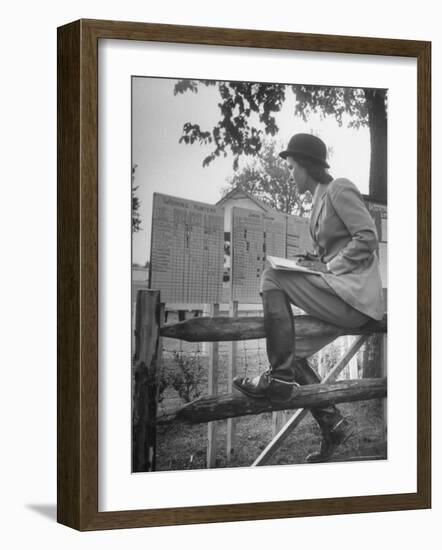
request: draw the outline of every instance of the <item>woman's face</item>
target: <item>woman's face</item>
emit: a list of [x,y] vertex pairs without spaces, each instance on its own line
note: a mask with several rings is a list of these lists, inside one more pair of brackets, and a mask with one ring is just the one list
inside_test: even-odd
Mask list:
[[291,176],[294,182],[297,187],[300,194],[304,194],[308,190],[307,183],[307,173],[304,167],[303,167],[295,160],[291,157],[287,157],[286,161],[290,171]]

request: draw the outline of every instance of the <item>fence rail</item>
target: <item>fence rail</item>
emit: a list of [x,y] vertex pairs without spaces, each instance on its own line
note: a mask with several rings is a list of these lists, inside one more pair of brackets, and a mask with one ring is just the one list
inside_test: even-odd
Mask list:
[[252,400],[242,395],[236,394],[226,394],[201,397],[171,414],[163,415],[157,418],[157,424],[167,424],[181,422],[193,424],[219,420],[246,415],[253,415],[280,410],[285,410],[318,407],[326,407],[332,404],[366,400],[387,397],[387,380],[383,379],[369,379],[342,381],[331,384],[318,384],[296,387],[291,398],[283,403],[267,400]]
[[[263,317],[255,316],[251,317],[200,317],[160,327],[160,336],[179,339],[191,342],[208,342],[233,341],[264,338],[265,334]],[[344,328],[336,326],[307,315],[294,315],[295,333],[298,337],[316,337],[371,334],[375,332],[387,333],[387,317],[378,322],[374,321],[359,328]]]

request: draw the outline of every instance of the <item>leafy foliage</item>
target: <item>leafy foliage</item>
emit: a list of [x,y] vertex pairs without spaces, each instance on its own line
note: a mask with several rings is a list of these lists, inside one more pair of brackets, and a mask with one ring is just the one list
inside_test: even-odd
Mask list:
[[296,96],[295,114],[299,116],[306,122],[311,113],[317,113],[324,117],[334,117],[341,127],[345,121],[349,127],[359,128],[368,125],[368,108],[366,100],[365,90],[360,88],[324,87],[300,85],[292,86]]
[[[236,82],[201,81],[205,86],[217,86],[220,95],[221,101],[218,105],[220,112],[220,120],[211,131],[202,130],[198,124],[186,123],[183,128],[183,134],[179,141],[189,144],[197,142],[205,144],[213,143],[214,149],[203,161],[203,167],[207,165],[220,155],[226,156],[229,149],[234,155],[234,168],[238,169],[239,155],[256,155],[261,149],[264,132],[273,136],[277,133],[278,129],[273,113],[281,110],[285,97],[285,85]],[[174,95],[187,91],[197,93],[199,81],[181,80],[175,86]],[[258,122],[264,125],[264,130],[253,125],[252,117],[255,117]]]
[[201,381],[204,373],[204,368],[201,362],[198,354],[191,354],[180,351],[173,351],[174,368],[168,375],[167,382],[176,390],[180,397],[184,402],[188,403],[199,397],[202,393]]
[[[348,126],[357,128],[369,125],[369,109],[368,94],[373,91],[360,88],[319,86],[315,85],[290,85],[267,83],[179,80],[175,86],[174,91],[175,95],[187,92],[197,93],[199,84],[217,87],[222,101],[218,105],[220,112],[220,119],[211,131],[201,129],[199,125],[188,122],[184,126],[180,142],[191,144],[197,142],[206,144],[213,143],[215,147],[211,154],[203,160],[203,165],[207,165],[220,155],[226,156],[229,149],[234,157],[234,168],[238,168],[238,158],[241,154],[254,155],[261,151],[262,139],[265,134],[273,136],[279,131],[274,114],[280,111],[290,89],[296,95],[295,114],[306,121],[311,113],[318,113],[324,117],[333,116],[341,126],[345,121]],[[385,99],[385,89],[377,92],[382,93]],[[253,116],[259,124],[254,125]]]
[[137,165],[133,165],[131,174],[132,196],[132,233],[138,232],[142,229],[141,224],[141,217],[139,211],[140,204],[141,204],[139,199],[136,195],[136,191],[138,190],[139,186],[135,186],[134,184]]
[[165,391],[169,385],[169,377],[167,372],[163,365],[162,364],[161,368],[157,383],[158,383],[158,398],[157,396],[158,403],[162,403],[165,397]]
[[289,214],[304,216],[310,211],[312,203],[310,194],[300,195],[292,179],[286,163],[277,155],[282,148],[273,141],[264,139],[260,155],[245,166],[238,170],[228,182],[228,186],[222,190],[225,195],[235,188],[242,189],[278,211]]

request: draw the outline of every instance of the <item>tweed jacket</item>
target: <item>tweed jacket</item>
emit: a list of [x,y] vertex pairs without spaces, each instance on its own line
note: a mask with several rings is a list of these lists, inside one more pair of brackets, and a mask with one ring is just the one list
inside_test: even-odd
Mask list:
[[339,178],[327,184],[319,184],[310,216],[310,231],[316,252],[322,262],[326,263],[328,272],[321,275],[326,282],[345,302],[373,319],[380,320],[384,314],[382,285],[377,252],[378,238],[375,224],[364,203],[358,188],[349,179]]

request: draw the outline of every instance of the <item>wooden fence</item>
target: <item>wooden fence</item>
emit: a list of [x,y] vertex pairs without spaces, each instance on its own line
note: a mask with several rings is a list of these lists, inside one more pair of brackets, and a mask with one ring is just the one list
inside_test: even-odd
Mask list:
[[[210,317],[199,317],[169,325],[162,325],[162,308],[159,291],[140,290],[137,295],[134,361],[132,431],[132,464],[134,472],[155,471],[156,428],[158,424],[169,424],[173,422],[208,423],[208,464],[213,464],[216,445],[212,444],[216,437],[216,420],[228,419],[231,431],[235,417],[271,411],[296,409],[295,413],[276,435],[252,466],[265,464],[290,433],[299,423],[311,407],[386,397],[387,387],[386,378],[357,380],[336,381],[338,375],[364,343],[369,335],[375,332],[387,333],[387,319],[366,325],[361,329],[343,329],[306,315],[294,316],[296,336],[308,337],[354,335],[358,336],[345,354],[321,384],[299,387],[294,390],[292,399],[282,406],[268,401],[261,402],[249,399],[241,394],[209,395],[198,399],[171,414],[157,418],[157,409],[161,360],[161,337],[177,338],[192,342],[218,342],[265,338],[263,317],[237,317],[237,310],[231,311],[229,317],[217,317],[218,309],[215,304]],[[217,378],[216,353],[212,352],[209,356],[209,394],[216,394]]]

